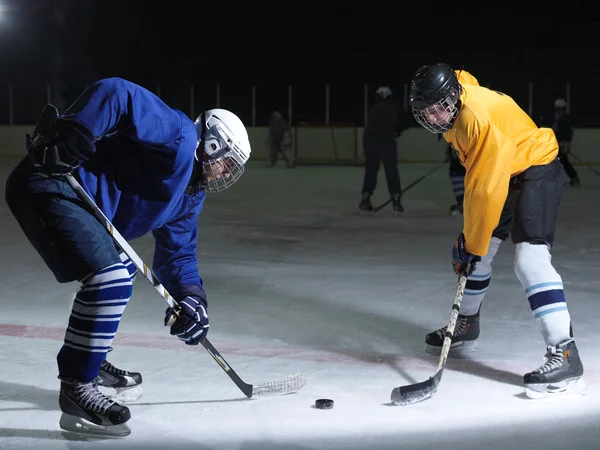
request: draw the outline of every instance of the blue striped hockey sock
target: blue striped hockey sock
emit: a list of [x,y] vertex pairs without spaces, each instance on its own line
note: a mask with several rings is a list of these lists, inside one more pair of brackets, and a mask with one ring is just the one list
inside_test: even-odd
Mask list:
[[89,276],[82,281],[82,285],[75,298],[64,340],[64,344],[57,357],[60,379],[67,379],[73,378],[84,382],[91,382],[98,374],[100,366],[104,360],[117,331],[121,317],[132,294],[132,278],[124,263],[118,263],[107,267]]
[[127,269],[132,281],[132,283],[134,283],[136,278],[137,273],[137,269],[134,264],[132,260],[127,256],[125,252],[120,252],[119,256],[124,265]]

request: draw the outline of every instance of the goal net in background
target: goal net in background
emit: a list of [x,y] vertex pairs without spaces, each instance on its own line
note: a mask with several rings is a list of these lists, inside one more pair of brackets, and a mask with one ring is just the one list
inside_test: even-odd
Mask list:
[[294,146],[296,163],[300,165],[320,164],[339,165],[359,165],[363,162],[359,144],[359,135],[357,125],[353,123],[341,122],[334,123],[300,122],[294,126]]

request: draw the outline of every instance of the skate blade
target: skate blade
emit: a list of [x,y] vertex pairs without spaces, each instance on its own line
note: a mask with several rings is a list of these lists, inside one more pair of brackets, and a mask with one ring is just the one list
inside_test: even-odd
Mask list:
[[[458,357],[465,356],[470,353],[476,352],[478,348],[477,341],[464,341],[452,344],[448,355],[450,357]],[[426,344],[425,348],[425,352],[433,356],[440,356],[441,350],[442,347],[434,346]]]
[[143,396],[143,391],[140,385],[137,386],[121,388],[113,388],[117,392],[106,395],[113,401],[120,404],[127,404],[132,403],[138,400]]
[[73,416],[65,413],[62,413],[59,423],[60,428],[66,431],[72,432],[84,435],[103,437],[113,437],[117,438],[129,436],[132,431],[126,423],[109,426],[98,425],[80,417]]
[[551,397],[567,394],[576,395],[585,395],[586,391],[586,386],[584,380],[580,378],[563,381],[564,382],[553,384],[531,384],[525,386],[525,393],[529,398],[536,399],[550,398]]

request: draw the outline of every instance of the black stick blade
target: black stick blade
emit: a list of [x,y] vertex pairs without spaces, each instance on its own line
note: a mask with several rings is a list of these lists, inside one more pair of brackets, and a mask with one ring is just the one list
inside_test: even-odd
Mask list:
[[441,371],[434,376],[425,381],[408,385],[397,387],[393,389],[391,396],[392,403],[403,406],[421,402],[431,397],[437,390],[437,388],[441,379]]

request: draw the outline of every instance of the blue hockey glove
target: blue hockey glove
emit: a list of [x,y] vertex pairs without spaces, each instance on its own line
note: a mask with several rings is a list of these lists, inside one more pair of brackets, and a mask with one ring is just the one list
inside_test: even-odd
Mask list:
[[[206,299],[196,295],[183,297],[178,303],[181,309],[178,315],[175,315],[175,320],[170,329],[170,334],[176,336],[188,345],[198,345],[207,335],[209,328],[209,321],[207,311],[207,304]],[[168,325],[174,314],[173,308],[167,308],[164,326]]]
[[26,145],[29,157],[34,167],[45,177],[61,177],[71,172],[92,156],[95,151],[94,138],[86,128],[74,122],[65,120],[58,121],[58,110],[52,105],[48,104],[43,109],[32,136],[26,133]]
[[452,265],[455,273],[460,276],[464,275],[468,276],[472,274],[475,268],[476,262],[480,262],[481,258],[470,253],[465,250],[465,238],[462,232],[458,237],[452,249]]

